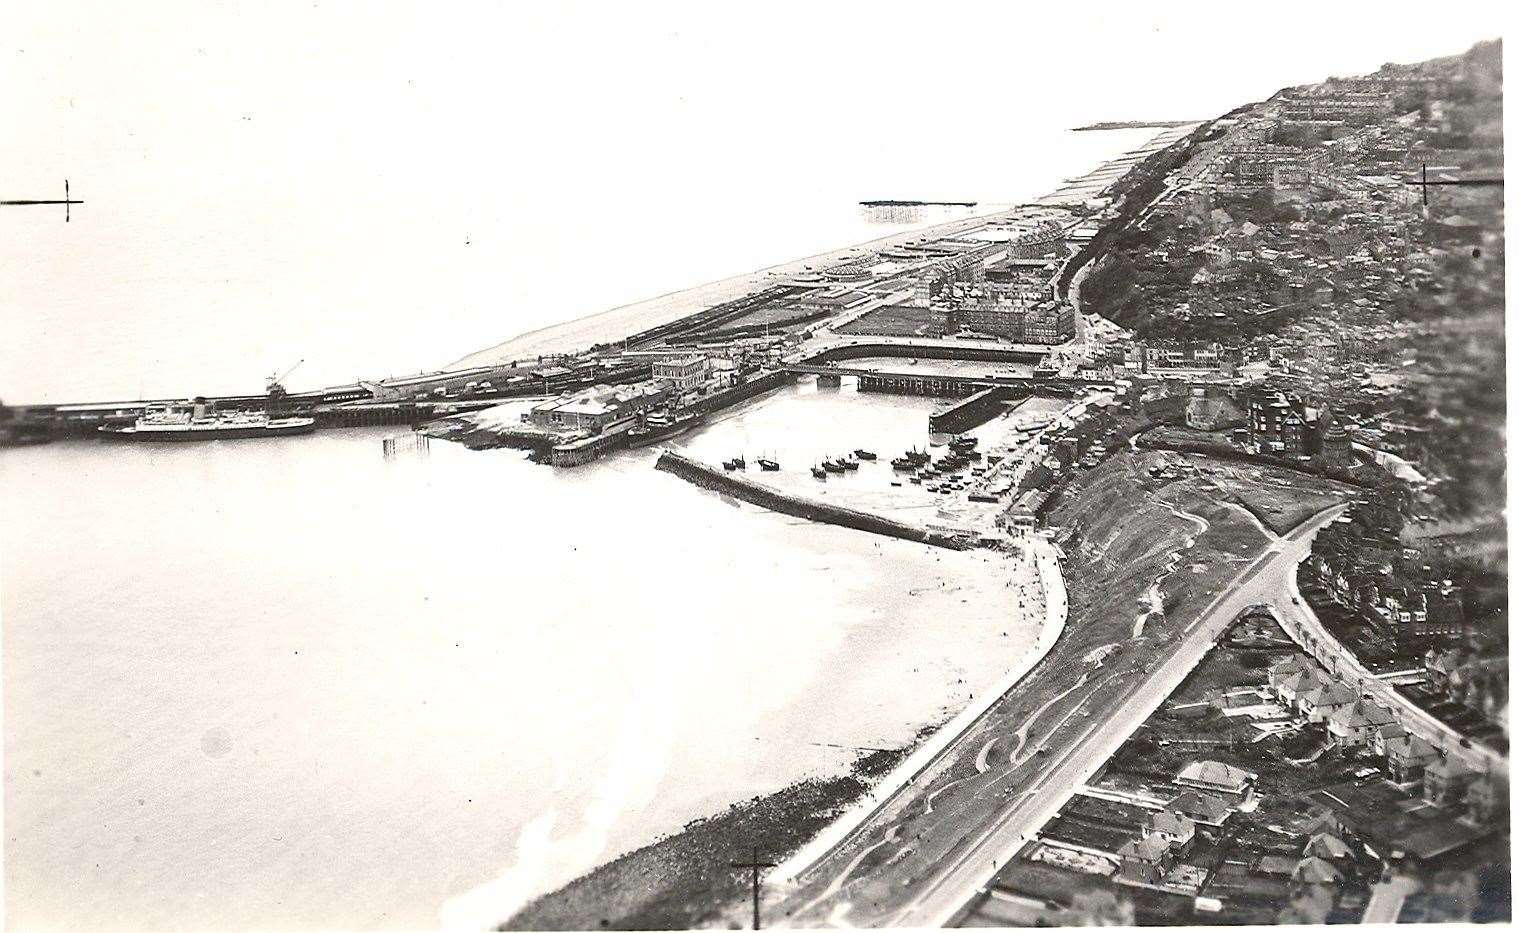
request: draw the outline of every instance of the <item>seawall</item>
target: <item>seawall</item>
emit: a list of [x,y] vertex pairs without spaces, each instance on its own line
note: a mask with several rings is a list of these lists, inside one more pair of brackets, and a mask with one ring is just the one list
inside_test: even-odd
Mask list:
[[776,512],[865,532],[951,549],[965,549],[970,543],[961,538],[913,526],[880,516],[793,496],[743,477],[730,474],[668,450],[658,458],[656,469],[671,473],[695,485],[723,493]]

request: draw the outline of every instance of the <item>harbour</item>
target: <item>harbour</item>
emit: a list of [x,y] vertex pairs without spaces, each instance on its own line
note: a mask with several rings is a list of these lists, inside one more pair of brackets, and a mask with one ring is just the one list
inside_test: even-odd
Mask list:
[[[473,451],[451,444],[381,446],[393,429],[338,429],[305,437],[225,444],[113,445],[71,440],[6,452],[0,470],[11,499],[0,558],[25,582],[6,591],[8,812],[17,854],[36,870],[7,880],[42,911],[100,923],[126,909],[146,921],[213,917],[199,890],[238,890],[240,909],[289,924],[433,926],[444,916],[489,917],[736,798],[846,766],[854,747],[903,745],[921,723],[949,715],[1019,655],[1026,631],[1004,619],[1001,559],[821,526],[705,493],[653,469],[657,449],[625,450],[579,470],[546,470],[512,449]],[[735,431],[757,455],[773,451],[785,476],[796,469],[785,438],[824,435],[847,414],[859,445],[925,444],[926,408],[904,410],[898,398],[813,393],[805,384],[751,401],[682,439],[732,455]],[[182,478],[172,504],[120,495],[90,480],[106,468],[127,489],[167,471]],[[322,864],[383,850],[388,864],[334,885]],[[761,573],[735,585],[729,567],[788,565],[793,591],[778,597]],[[62,561],[68,540],[69,599],[43,598],[41,568]],[[392,756],[393,722],[405,718],[408,747],[425,750],[430,766]],[[708,607],[700,638],[670,615],[671,602]],[[200,885],[175,887],[160,873],[202,859]],[[841,663],[871,669],[842,690],[821,685]],[[67,906],[48,898],[47,876],[76,875]],[[496,527],[535,537],[534,548],[504,550]],[[113,646],[109,664],[73,652],[82,642]],[[574,580],[589,566],[603,568],[594,588],[544,582]],[[599,660],[578,650],[587,638],[619,646]],[[110,698],[81,719],[78,709],[104,682]],[[232,548],[204,549],[212,522]],[[396,500],[427,502],[423,509],[374,508]],[[772,412],[802,392],[807,409]],[[748,752],[757,741],[771,750],[759,766]],[[886,684],[912,684],[910,695],[892,696]]]

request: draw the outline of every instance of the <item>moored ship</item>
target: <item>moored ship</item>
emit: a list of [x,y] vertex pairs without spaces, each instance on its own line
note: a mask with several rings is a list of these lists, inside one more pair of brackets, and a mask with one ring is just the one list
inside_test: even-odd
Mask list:
[[105,425],[98,429],[103,436],[138,441],[189,441],[277,437],[309,434],[315,429],[315,419],[308,417],[273,417],[263,412],[218,412],[210,409],[203,400],[192,403],[149,404],[134,424],[125,426]]
[[673,415],[666,411],[652,412],[644,417],[641,423],[628,430],[627,435],[631,446],[640,447],[681,434],[706,422],[706,415],[698,412],[689,412]]

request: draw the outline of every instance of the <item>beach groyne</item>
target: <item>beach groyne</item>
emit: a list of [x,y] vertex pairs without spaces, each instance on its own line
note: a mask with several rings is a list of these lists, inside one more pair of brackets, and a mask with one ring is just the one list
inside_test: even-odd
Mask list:
[[814,521],[939,547],[961,550],[972,544],[964,538],[906,524],[885,517],[791,495],[741,476],[732,475],[667,449],[657,460],[656,469],[673,474],[697,486],[720,492],[776,512]]

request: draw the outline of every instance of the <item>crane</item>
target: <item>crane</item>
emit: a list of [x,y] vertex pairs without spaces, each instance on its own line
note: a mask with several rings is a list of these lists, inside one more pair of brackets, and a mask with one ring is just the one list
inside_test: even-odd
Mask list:
[[282,397],[287,394],[282,382],[304,362],[303,357],[281,374],[271,374],[266,380],[266,391],[268,395],[275,398]]

